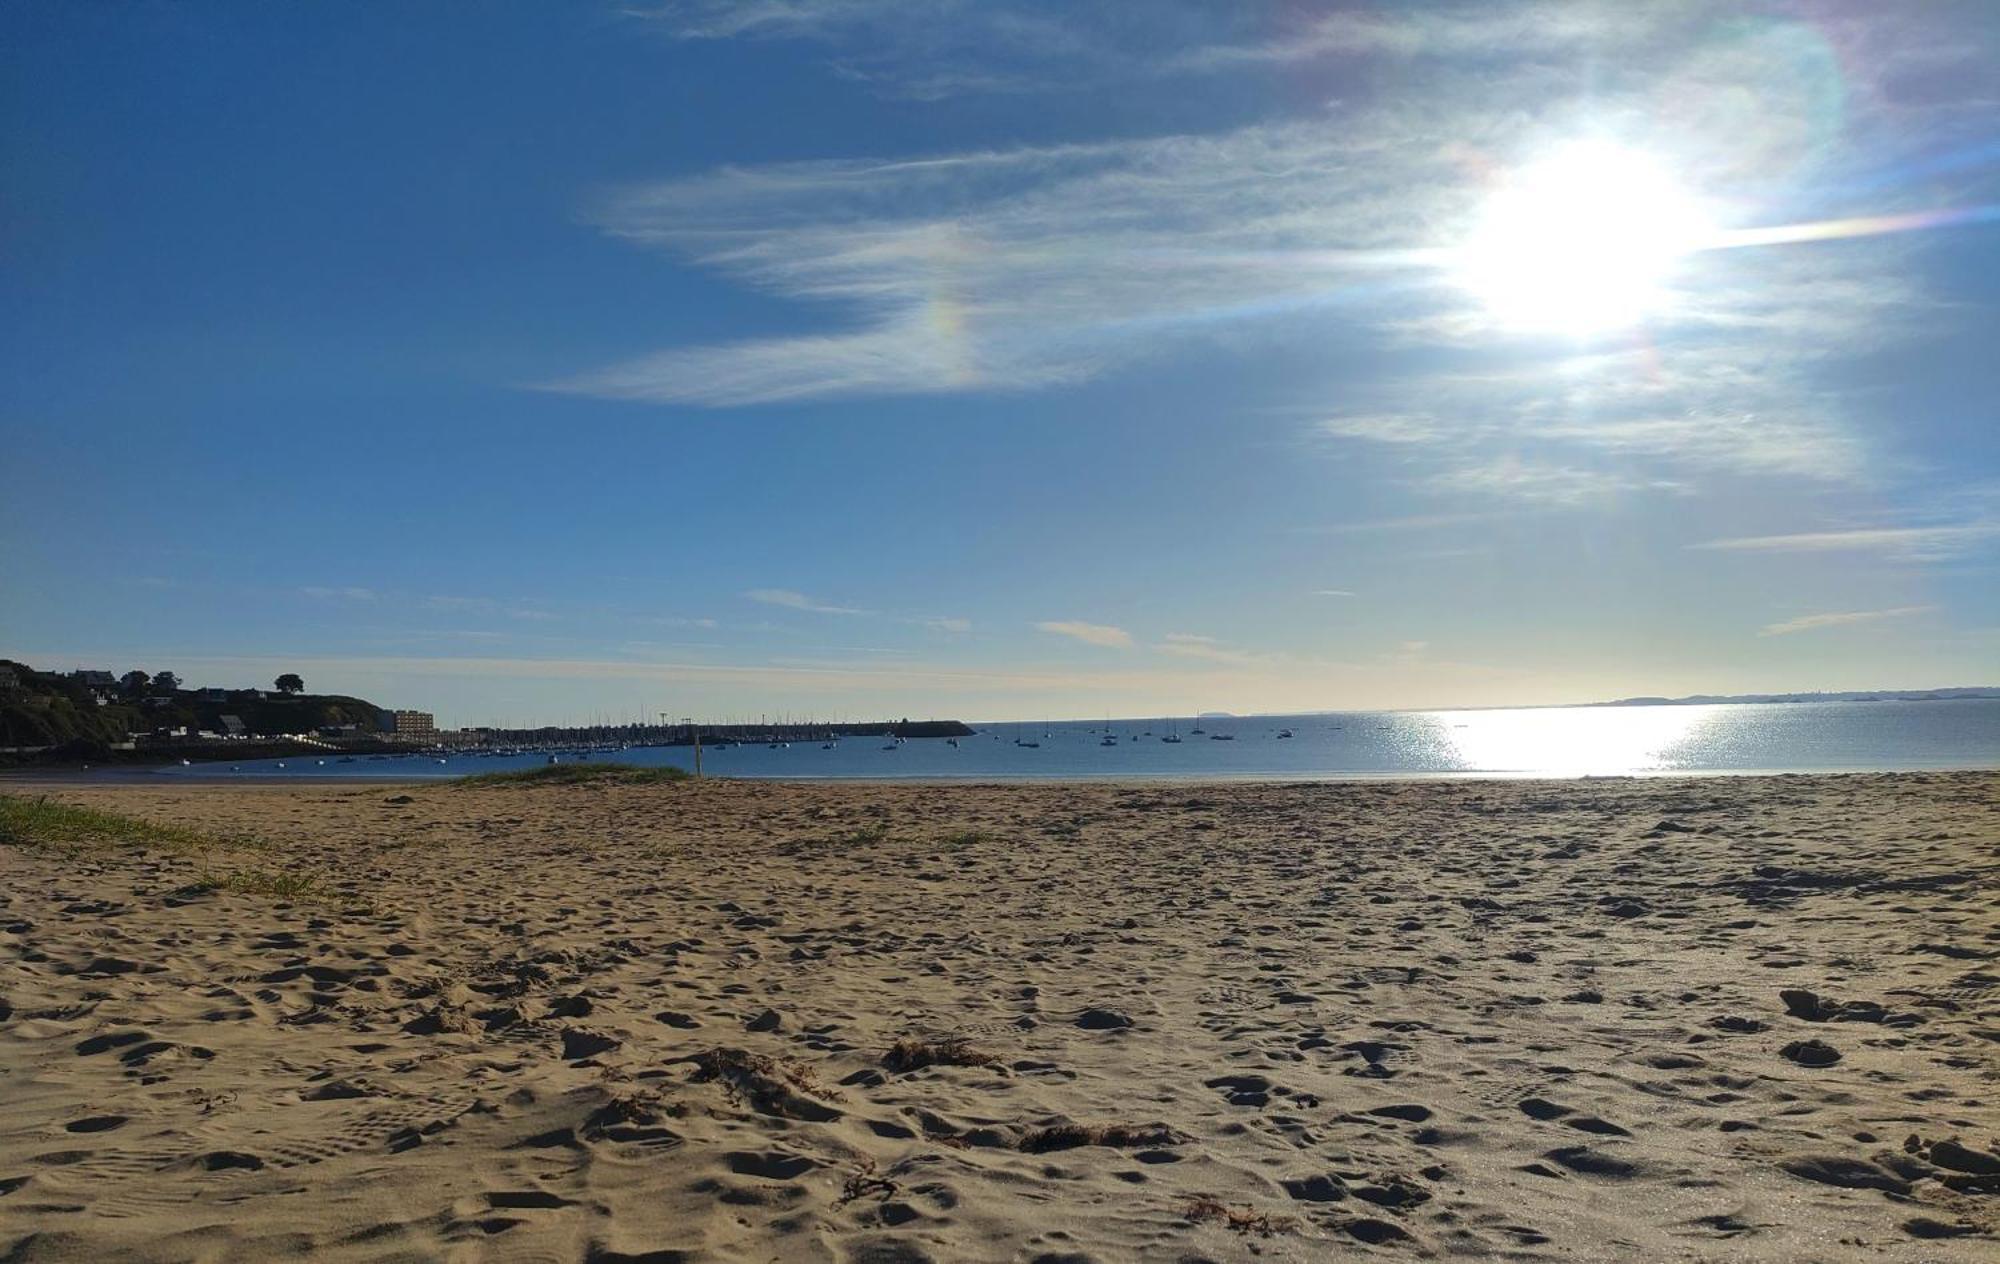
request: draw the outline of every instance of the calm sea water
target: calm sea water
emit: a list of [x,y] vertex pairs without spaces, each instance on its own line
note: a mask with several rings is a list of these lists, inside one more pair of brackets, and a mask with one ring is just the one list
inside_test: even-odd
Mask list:
[[[911,740],[885,749],[885,739],[846,738],[827,750],[816,742],[704,749],[705,772],[735,777],[868,779],[1293,778],[1465,775],[1631,775],[1685,773],[2000,768],[2000,700],[1620,707],[1292,715],[1188,720],[1153,719],[986,725],[954,747],[941,739]],[[167,769],[163,775],[212,778],[445,777],[544,765],[549,756],[460,756],[374,760],[296,759]],[[636,748],[588,757],[645,765],[692,766],[689,748]],[[1177,730],[1179,744],[1160,740]]]

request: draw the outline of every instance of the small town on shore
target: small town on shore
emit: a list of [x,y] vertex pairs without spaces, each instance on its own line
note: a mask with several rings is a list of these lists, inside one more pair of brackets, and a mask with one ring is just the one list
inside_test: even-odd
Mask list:
[[0,659],[0,764],[146,763],[260,759],[330,752],[353,757],[463,750],[523,751],[558,748],[597,751],[634,747],[823,740],[843,736],[956,737],[974,732],[957,720],[838,722],[814,720],[714,724],[682,719],[573,726],[440,728],[429,710],[386,707],[350,695],[309,693],[299,673],[279,674],[268,689],[186,685],[173,671],[78,669],[42,672],[17,661]]

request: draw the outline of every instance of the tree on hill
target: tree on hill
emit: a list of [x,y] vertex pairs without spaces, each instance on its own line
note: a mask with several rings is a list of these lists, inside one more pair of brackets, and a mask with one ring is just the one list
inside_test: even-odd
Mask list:
[[151,681],[151,677],[146,672],[135,670],[126,673],[120,680],[121,691],[128,697],[143,695]]
[[176,674],[170,671],[164,671],[152,677],[152,687],[156,693],[171,694],[180,688],[180,681]]
[[304,682],[301,676],[295,673],[286,673],[277,677],[274,682],[275,687],[279,692],[289,695],[301,694],[304,689]]

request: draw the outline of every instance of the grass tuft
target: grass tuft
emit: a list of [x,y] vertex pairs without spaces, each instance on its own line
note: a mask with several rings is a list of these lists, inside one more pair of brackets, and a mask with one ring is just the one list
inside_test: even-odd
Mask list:
[[70,855],[107,848],[157,848],[178,856],[196,859],[205,866],[186,892],[227,891],[294,901],[328,899],[314,875],[254,868],[223,869],[205,867],[225,862],[227,853],[268,851],[268,845],[253,839],[214,836],[184,826],[160,824],[97,809],[77,807],[39,796],[0,795],[0,844]]
[[193,885],[197,890],[208,891],[224,890],[242,894],[267,896],[291,900],[317,899],[320,894],[317,879],[310,875],[250,869],[218,873],[203,873]]
[[990,1066],[998,1060],[996,1056],[973,1047],[966,1038],[953,1036],[937,1040],[925,1040],[907,1037],[897,1040],[884,1055],[882,1064],[895,1071],[912,1071],[936,1065],[970,1066],[977,1067]]
[[677,767],[645,767],[607,762],[566,763],[525,769],[471,775],[457,779],[454,784],[463,787],[526,785],[626,784],[639,785],[667,783],[689,779],[691,774]]
[[73,806],[40,796],[0,795],[0,843],[19,847],[70,850],[110,846],[153,846],[184,854],[203,853],[219,847],[250,845],[238,840],[223,840],[183,826],[164,825],[100,810]]

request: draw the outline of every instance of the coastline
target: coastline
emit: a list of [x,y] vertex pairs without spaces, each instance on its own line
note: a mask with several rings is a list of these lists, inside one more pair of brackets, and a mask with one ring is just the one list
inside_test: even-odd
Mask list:
[[[662,785],[472,787],[384,780],[0,784],[244,842],[195,856],[155,847],[54,851],[1,846],[0,1246],[165,1259],[203,1253],[354,1259],[496,1250],[611,1259],[678,1250],[688,1259],[1317,1258],[1340,1252],[1521,1258],[1982,1259],[1992,1250],[2000,1195],[1954,1165],[2000,1144],[1991,1068],[2000,1029],[2000,773],[1842,773],[1835,775],[967,783],[718,779]],[[204,876],[267,871],[310,878],[306,899],[199,885]],[[892,1045],[953,1039],[990,1062],[893,1065]]]
[[[1228,786],[1483,782],[1581,784],[1628,781],[1857,777],[2000,773],[2000,764],[1982,761],[1915,766],[1842,766],[1775,768],[1646,769],[1617,773],[1553,773],[1546,771],[1421,770],[1304,772],[1132,772],[1037,774],[976,773],[843,776],[817,773],[744,775],[710,771],[704,779],[717,782],[864,787],[871,786],[1010,787],[1210,785]],[[443,786],[482,773],[457,770],[446,774],[311,774],[179,772],[165,765],[86,770],[36,769],[0,770],[0,794],[14,788],[214,787],[349,786]]]

